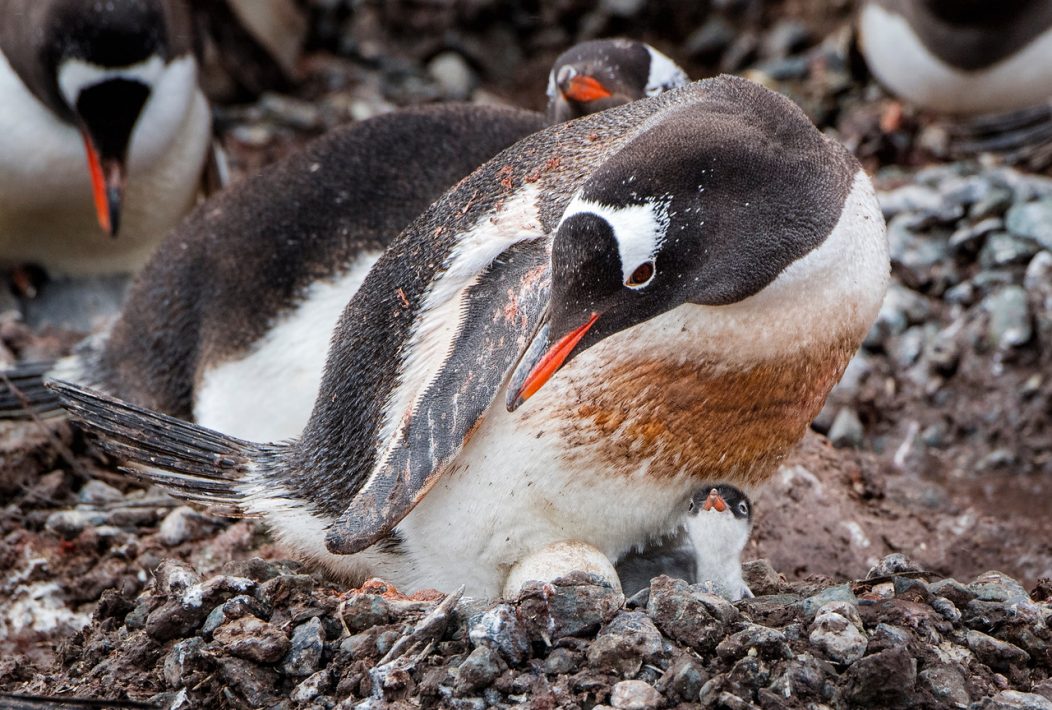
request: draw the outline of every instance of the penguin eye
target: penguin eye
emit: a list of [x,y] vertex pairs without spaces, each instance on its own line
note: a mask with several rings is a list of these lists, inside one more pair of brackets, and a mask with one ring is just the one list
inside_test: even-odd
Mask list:
[[695,509],[695,503],[693,499],[692,498],[689,502],[688,507],[688,512],[693,512]]
[[741,515],[747,516],[749,511],[747,503],[743,501],[738,504],[738,509]]
[[646,261],[639,265],[631,274],[625,284],[628,288],[640,288],[648,284],[652,279],[655,273],[655,267],[653,261]]

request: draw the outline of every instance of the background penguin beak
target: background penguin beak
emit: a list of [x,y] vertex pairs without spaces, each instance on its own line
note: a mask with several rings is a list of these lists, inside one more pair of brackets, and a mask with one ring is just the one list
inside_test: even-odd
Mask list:
[[101,228],[112,237],[116,237],[119,229],[125,177],[125,170],[121,160],[113,158],[101,158],[90,137],[86,132],[83,134],[92,186],[93,196],[98,222]]
[[599,81],[593,76],[580,74],[574,76],[560,86],[560,91],[565,98],[580,103],[584,103],[609,97],[613,94]]
[[714,509],[718,512],[723,512],[728,509],[725,501],[716,489],[712,489],[703,504],[703,510],[709,510]]
[[[538,332],[515,371],[508,389],[507,406],[509,412],[516,409],[534,394],[559,370],[576,346],[598,319],[600,314],[593,312],[588,321],[565,335],[550,348],[542,347],[547,344],[549,328],[546,323]],[[528,373],[522,378],[522,372]]]

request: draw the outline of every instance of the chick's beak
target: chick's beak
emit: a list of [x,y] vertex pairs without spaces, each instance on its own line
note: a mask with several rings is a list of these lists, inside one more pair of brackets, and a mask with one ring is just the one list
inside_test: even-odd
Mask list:
[[121,160],[113,158],[102,158],[89,135],[85,132],[83,137],[92,187],[93,196],[98,222],[101,228],[112,237],[116,236],[119,229],[125,177],[124,165]]
[[[534,394],[559,370],[576,346],[598,320],[600,314],[593,312],[588,320],[582,325],[566,334],[548,349],[535,351],[531,347],[517,370],[529,366],[528,373],[515,388],[508,391],[507,407],[509,411],[513,411]],[[519,377],[513,377],[513,383],[519,382]]]
[[703,510],[707,511],[714,509],[718,512],[723,512],[727,510],[727,505],[725,501],[719,493],[717,489],[712,489],[703,504]]
[[612,92],[605,87],[598,79],[590,75],[578,74],[560,85],[560,91],[566,99],[581,103],[585,103],[611,96]]

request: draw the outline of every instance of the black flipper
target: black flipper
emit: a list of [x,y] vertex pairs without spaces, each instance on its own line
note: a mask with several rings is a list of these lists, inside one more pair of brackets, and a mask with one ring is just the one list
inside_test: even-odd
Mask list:
[[414,410],[406,414],[398,441],[329,531],[325,544],[332,553],[348,554],[362,550],[387,535],[412,510],[467,443],[528,344],[547,305],[550,281],[546,239],[518,242],[499,256],[465,292],[462,322],[452,349],[429,388],[425,391]]
[[44,416],[62,411],[56,395],[44,386],[44,377],[55,365],[54,361],[34,362],[20,363],[12,368],[0,371],[0,419],[28,419],[34,416]]
[[99,445],[105,452],[131,465],[121,469],[130,476],[143,481],[157,484],[179,497],[222,507],[243,514],[244,495],[236,486],[248,473],[265,465],[279,447],[251,443],[178,419],[127,403],[104,394],[61,381],[49,381],[47,385],[59,398],[63,407],[87,430],[98,435]]

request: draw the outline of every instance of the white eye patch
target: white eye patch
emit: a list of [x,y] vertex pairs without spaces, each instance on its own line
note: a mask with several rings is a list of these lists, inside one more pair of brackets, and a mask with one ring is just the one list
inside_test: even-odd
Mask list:
[[78,59],[68,59],[62,62],[58,70],[57,81],[62,94],[69,106],[75,106],[80,93],[87,88],[109,80],[120,79],[139,82],[153,88],[165,69],[164,61],[156,54],[141,62],[123,67],[103,67]]
[[637,205],[615,207],[587,200],[578,193],[571,201],[564,213],[560,224],[573,215],[585,213],[594,214],[608,223],[618,247],[622,270],[622,281],[627,283],[635,270],[644,262],[653,262],[665,238],[669,223],[668,201],[656,200]]
[[683,70],[671,59],[666,55],[647,45],[646,48],[650,56],[649,74],[645,91],[645,96],[654,96],[670,89],[685,85],[691,81]]

